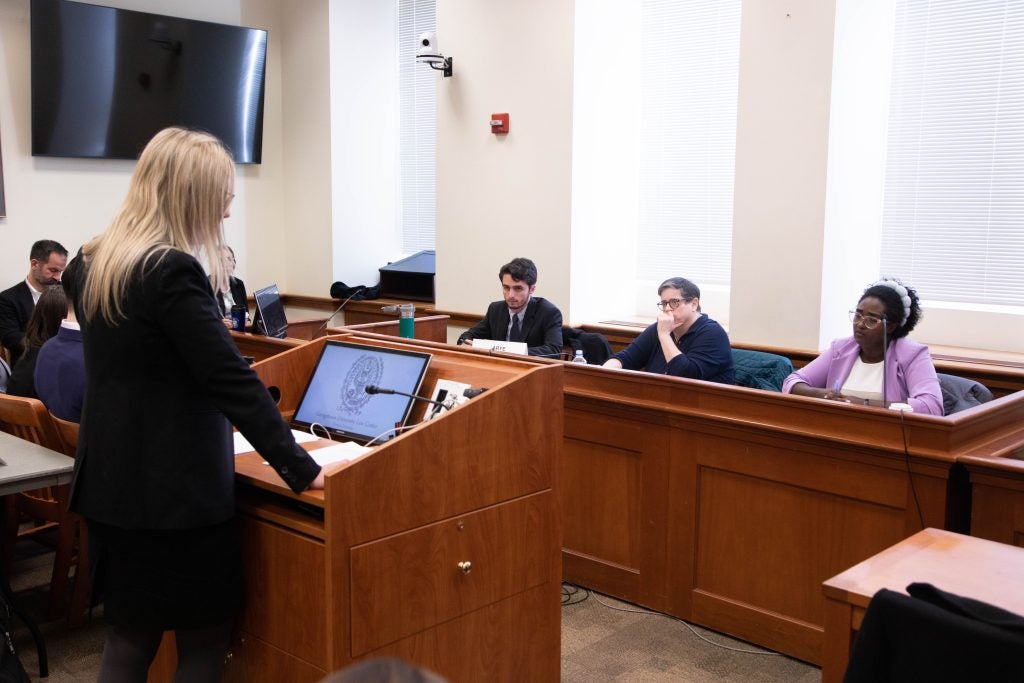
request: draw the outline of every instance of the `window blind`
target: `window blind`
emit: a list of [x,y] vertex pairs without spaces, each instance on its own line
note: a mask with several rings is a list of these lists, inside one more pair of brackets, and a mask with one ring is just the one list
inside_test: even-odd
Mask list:
[[398,0],[397,43],[398,48],[399,120],[399,220],[403,252],[412,253],[426,249],[435,249],[435,197],[436,93],[438,74],[425,65],[416,63],[415,56],[418,36],[425,31],[435,31],[435,0]]
[[1019,0],[897,0],[882,222],[882,274],[901,276],[912,282],[925,299],[939,301],[1024,306],[1024,3]]
[[730,283],[735,149],[739,55],[740,0],[711,0],[680,2],[676,0],[645,0],[642,12],[639,197],[637,272],[656,281],[680,274],[704,286]]

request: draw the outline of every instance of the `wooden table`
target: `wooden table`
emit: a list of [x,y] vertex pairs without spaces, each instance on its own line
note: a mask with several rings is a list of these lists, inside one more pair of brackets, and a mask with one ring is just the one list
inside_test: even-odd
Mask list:
[[826,599],[824,660],[822,670],[822,683],[842,680],[848,661],[854,634],[859,628],[865,611],[873,595],[882,588],[904,592],[907,585],[916,582],[930,583],[945,591],[983,601],[1016,613],[1024,614],[1024,549],[1012,546],[932,528],[927,528],[830,579],[823,584]]
[[[0,458],[6,463],[0,466],[0,496],[13,494],[28,490],[69,483],[72,477],[74,462],[72,458],[7,433],[0,431]],[[48,667],[45,643],[37,625],[18,608],[13,601],[7,576],[0,576],[0,588],[4,591],[12,610],[19,616],[29,629],[36,644],[41,678],[48,677]]]

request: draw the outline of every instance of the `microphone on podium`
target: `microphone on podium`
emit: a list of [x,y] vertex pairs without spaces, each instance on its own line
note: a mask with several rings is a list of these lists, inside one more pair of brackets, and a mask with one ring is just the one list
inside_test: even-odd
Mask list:
[[384,395],[399,395],[408,397],[429,403],[444,409],[449,409],[454,406],[454,400],[450,403],[444,403],[427,398],[414,394],[400,391],[390,388],[380,387],[376,385],[365,385],[364,389],[367,394],[375,395],[379,394]]

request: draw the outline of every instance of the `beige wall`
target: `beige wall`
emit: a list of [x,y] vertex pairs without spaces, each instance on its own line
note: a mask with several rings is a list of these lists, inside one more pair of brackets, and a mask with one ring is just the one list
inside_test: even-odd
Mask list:
[[[269,45],[263,164],[237,167],[236,199],[224,228],[239,257],[239,272],[251,289],[276,280],[285,291],[325,296],[330,283],[331,216],[328,108],[329,80],[327,0],[302,0],[303,12],[284,11],[285,3],[274,0],[105,0],[102,5],[268,29]],[[29,41],[29,0],[0,0],[0,128],[8,217],[0,220],[0,285],[13,284],[27,272],[29,246],[38,238],[54,238],[73,250],[104,229],[123,198],[134,163],[129,161],[36,158],[31,156]]]
[[809,348],[817,348],[820,302],[833,28],[835,9],[834,0],[799,0],[783,3],[761,0],[745,0],[742,10],[733,242],[730,338],[734,341]]
[[[489,302],[501,298],[497,270],[513,257],[526,256],[537,262],[539,277],[537,294],[558,302],[568,302],[571,188],[573,4],[572,0],[437,0],[438,41],[444,53],[454,58],[454,77],[439,80],[437,116],[437,305],[459,311],[484,311]],[[511,133],[504,137],[490,133],[490,113],[509,112]]]
[[[455,77],[438,80],[437,218],[437,304],[444,308],[479,313],[500,294],[495,271],[511,257],[525,255],[539,263],[541,295],[560,303],[567,319],[579,323],[570,307],[574,2],[570,0],[436,0],[441,48],[455,59]],[[835,0],[743,1],[737,140],[730,334],[735,341],[818,348],[823,272],[833,273],[836,266],[823,266]],[[330,69],[330,0],[304,0],[300,5],[274,0],[105,0],[122,7],[267,28],[270,33],[263,165],[239,167],[236,204],[225,228],[240,257],[240,273],[252,289],[276,280],[285,292],[325,296],[332,279],[332,235],[349,235],[331,188],[330,84],[345,85]],[[30,243],[41,237],[53,237],[72,249],[104,228],[123,196],[132,167],[131,162],[32,158],[30,147],[28,0],[0,0],[0,121],[8,216],[0,221],[0,286],[24,277]],[[923,341],[1022,351],[1022,317],[932,310],[915,337]],[[492,112],[511,113],[511,135],[496,138],[486,125]],[[593,288],[616,286],[615,276],[593,278]],[[353,236],[351,249],[365,248]],[[374,239],[364,230],[358,239]]]

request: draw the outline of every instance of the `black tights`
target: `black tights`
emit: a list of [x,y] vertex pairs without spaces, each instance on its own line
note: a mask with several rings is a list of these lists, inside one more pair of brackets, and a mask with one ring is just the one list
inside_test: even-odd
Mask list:
[[[199,683],[220,681],[224,660],[230,641],[233,619],[225,623],[217,626],[193,629],[182,629],[174,631],[177,645],[178,665],[174,680],[177,683]],[[162,636],[162,631],[134,631],[113,627],[108,632],[101,661],[98,680],[107,683],[137,683],[146,681],[150,665],[158,649]]]

